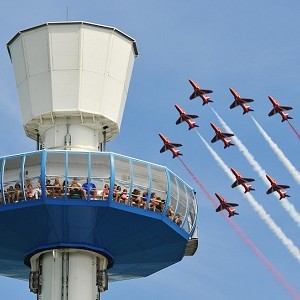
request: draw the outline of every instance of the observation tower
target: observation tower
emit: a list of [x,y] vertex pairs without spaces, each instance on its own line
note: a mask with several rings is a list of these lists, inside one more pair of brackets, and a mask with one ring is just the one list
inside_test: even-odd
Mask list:
[[185,256],[194,254],[198,245],[196,225],[197,205],[194,190],[174,173],[166,167],[115,153],[106,152],[105,145],[119,133],[134,61],[138,54],[136,41],[116,28],[84,22],[61,22],[44,24],[20,31],[6,44],[13,65],[25,132],[28,137],[37,141],[37,151],[0,157],[1,204],[0,209],[0,271],[1,275],[29,281],[29,289],[41,300],[91,300],[100,299],[100,292],[107,290],[109,282],[148,276],[181,260]]

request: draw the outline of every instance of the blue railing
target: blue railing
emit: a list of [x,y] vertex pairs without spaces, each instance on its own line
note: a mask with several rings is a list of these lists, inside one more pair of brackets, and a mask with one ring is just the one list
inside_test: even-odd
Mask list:
[[[166,167],[114,153],[102,152],[81,152],[57,150],[45,150],[3,157],[0,158],[0,165],[1,205],[12,205],[17,202],[33,201],[37,199],[57,198],[64,200],[80,199],[86,201],[112,201],[128,207],[133,207],[146,210],[150,213],[161,213],[171,219],[179,226],[189,233],[194,232],[197,214],[197,205],[194,190]],[[109,188],[105,188],[107,184]]]

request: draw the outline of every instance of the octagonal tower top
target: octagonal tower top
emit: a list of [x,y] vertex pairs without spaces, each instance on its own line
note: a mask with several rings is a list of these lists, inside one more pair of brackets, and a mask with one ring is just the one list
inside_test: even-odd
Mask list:
[[97,150],[100,144],[110,140],[119,133],[128,91],[134,60],[138,53],[135,40],[117,29],[111,27],[84,22],[61,22],[57,23],[47,23],[20,31],[8,42],[7,46],[14,70],[25,132],[30,138],[35,139],[40,136],[45,148],[49,149],[90,150]]

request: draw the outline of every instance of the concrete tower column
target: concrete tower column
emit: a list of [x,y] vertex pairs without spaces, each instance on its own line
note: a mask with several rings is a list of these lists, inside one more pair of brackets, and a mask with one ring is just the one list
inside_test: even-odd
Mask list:
[[30,287],[31,291],[37,294],[39,300],[91,300],[100,299],[100,292],[104,292],[108,288],[107,273],[107,268],[108,262],[107,258],[100,254],[90,251],[75,249],[63,249],[59,250],[52,250],[34,255],[31,259]]

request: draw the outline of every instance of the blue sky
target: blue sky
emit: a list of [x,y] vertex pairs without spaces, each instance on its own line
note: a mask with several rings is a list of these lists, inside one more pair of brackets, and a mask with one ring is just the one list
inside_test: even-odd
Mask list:
[[[212,106],[248,149],[263,169],[280,183],[291,185],[289,202],[300,212],[299,185],[275,155],[258,131],[249,114],[242,116],[242,108],[228,109],[233,100],[228,87],[233,88],[244,97],[252,98],[256,101],[251,104],[252,114],[295,167],[299,171],[299,140],[287,122],[281,123],[278,115],[269,118],[268,114],[272,107],[267,95],[273,96],[283,105],[291,105],[294,109],[290,111],[291,122],[299,131],[300,93],[299,85],[300,49],[300,1],[257,1],[223,1],[219,0],[207,1],[78,1],[18,1],[12,0],[3,2],[0,14],[0,64],[1,142],[0,155],[6,155],[34,150],[36,144],[26,137],[23,130],[13,71],[6,48],[6,43],[20,30],[50,21],[66,21],[68,4],[69,20],[91,22],[116,27],[136,39],[139,53],[134,67],[120,135],[107,145],[107,150],[165,165],[196,189],[199,208],[198,222],[199,232],[199,248],[195,256],[185,258],[179,263],[147,278],[109,284],[109,291],[103,294],[103,299],[140,299],[142,293],[144,299],[241,299],[291,299],[286,289],[282,286],[221,215],[217,214],[212,204],[186,171],[178,159],[172,159],[170,153],[160,154],[161,142],[157,132],[161,132],[174,141],[182,143],[183,160],[213,196],[216,191],[229,201],[240,203],[237,211],[241,214],[235,217],[234,221],[284,278],[300,294],[300,272],[299,263],[252,208],[240,192],[230,187],[232,182],[215,161],[195,132],[187,130],[188,124],[174,125],[178,117],[174,104],[179,104],[187,113],[198,114],[198,131],[209,143],[214,134],[209,122],[222,126],[208,105],[202,106],[199,98],[190,102],[189,97],[193,91],[187,79],[192,78],[201,86],[214,91],[211,95]],[[245,176],[255,178],[253,196],[264,208],[289,239],[299,248],[300,241],[299,228],[275,197],[266,195],[267,187],[236,146],[225,150],[221,143],[210,144],[229,167],[233,167]],[[29,293],[27,283],[0,277],[1,294],[3,299],[35,299],[34,295]]]

